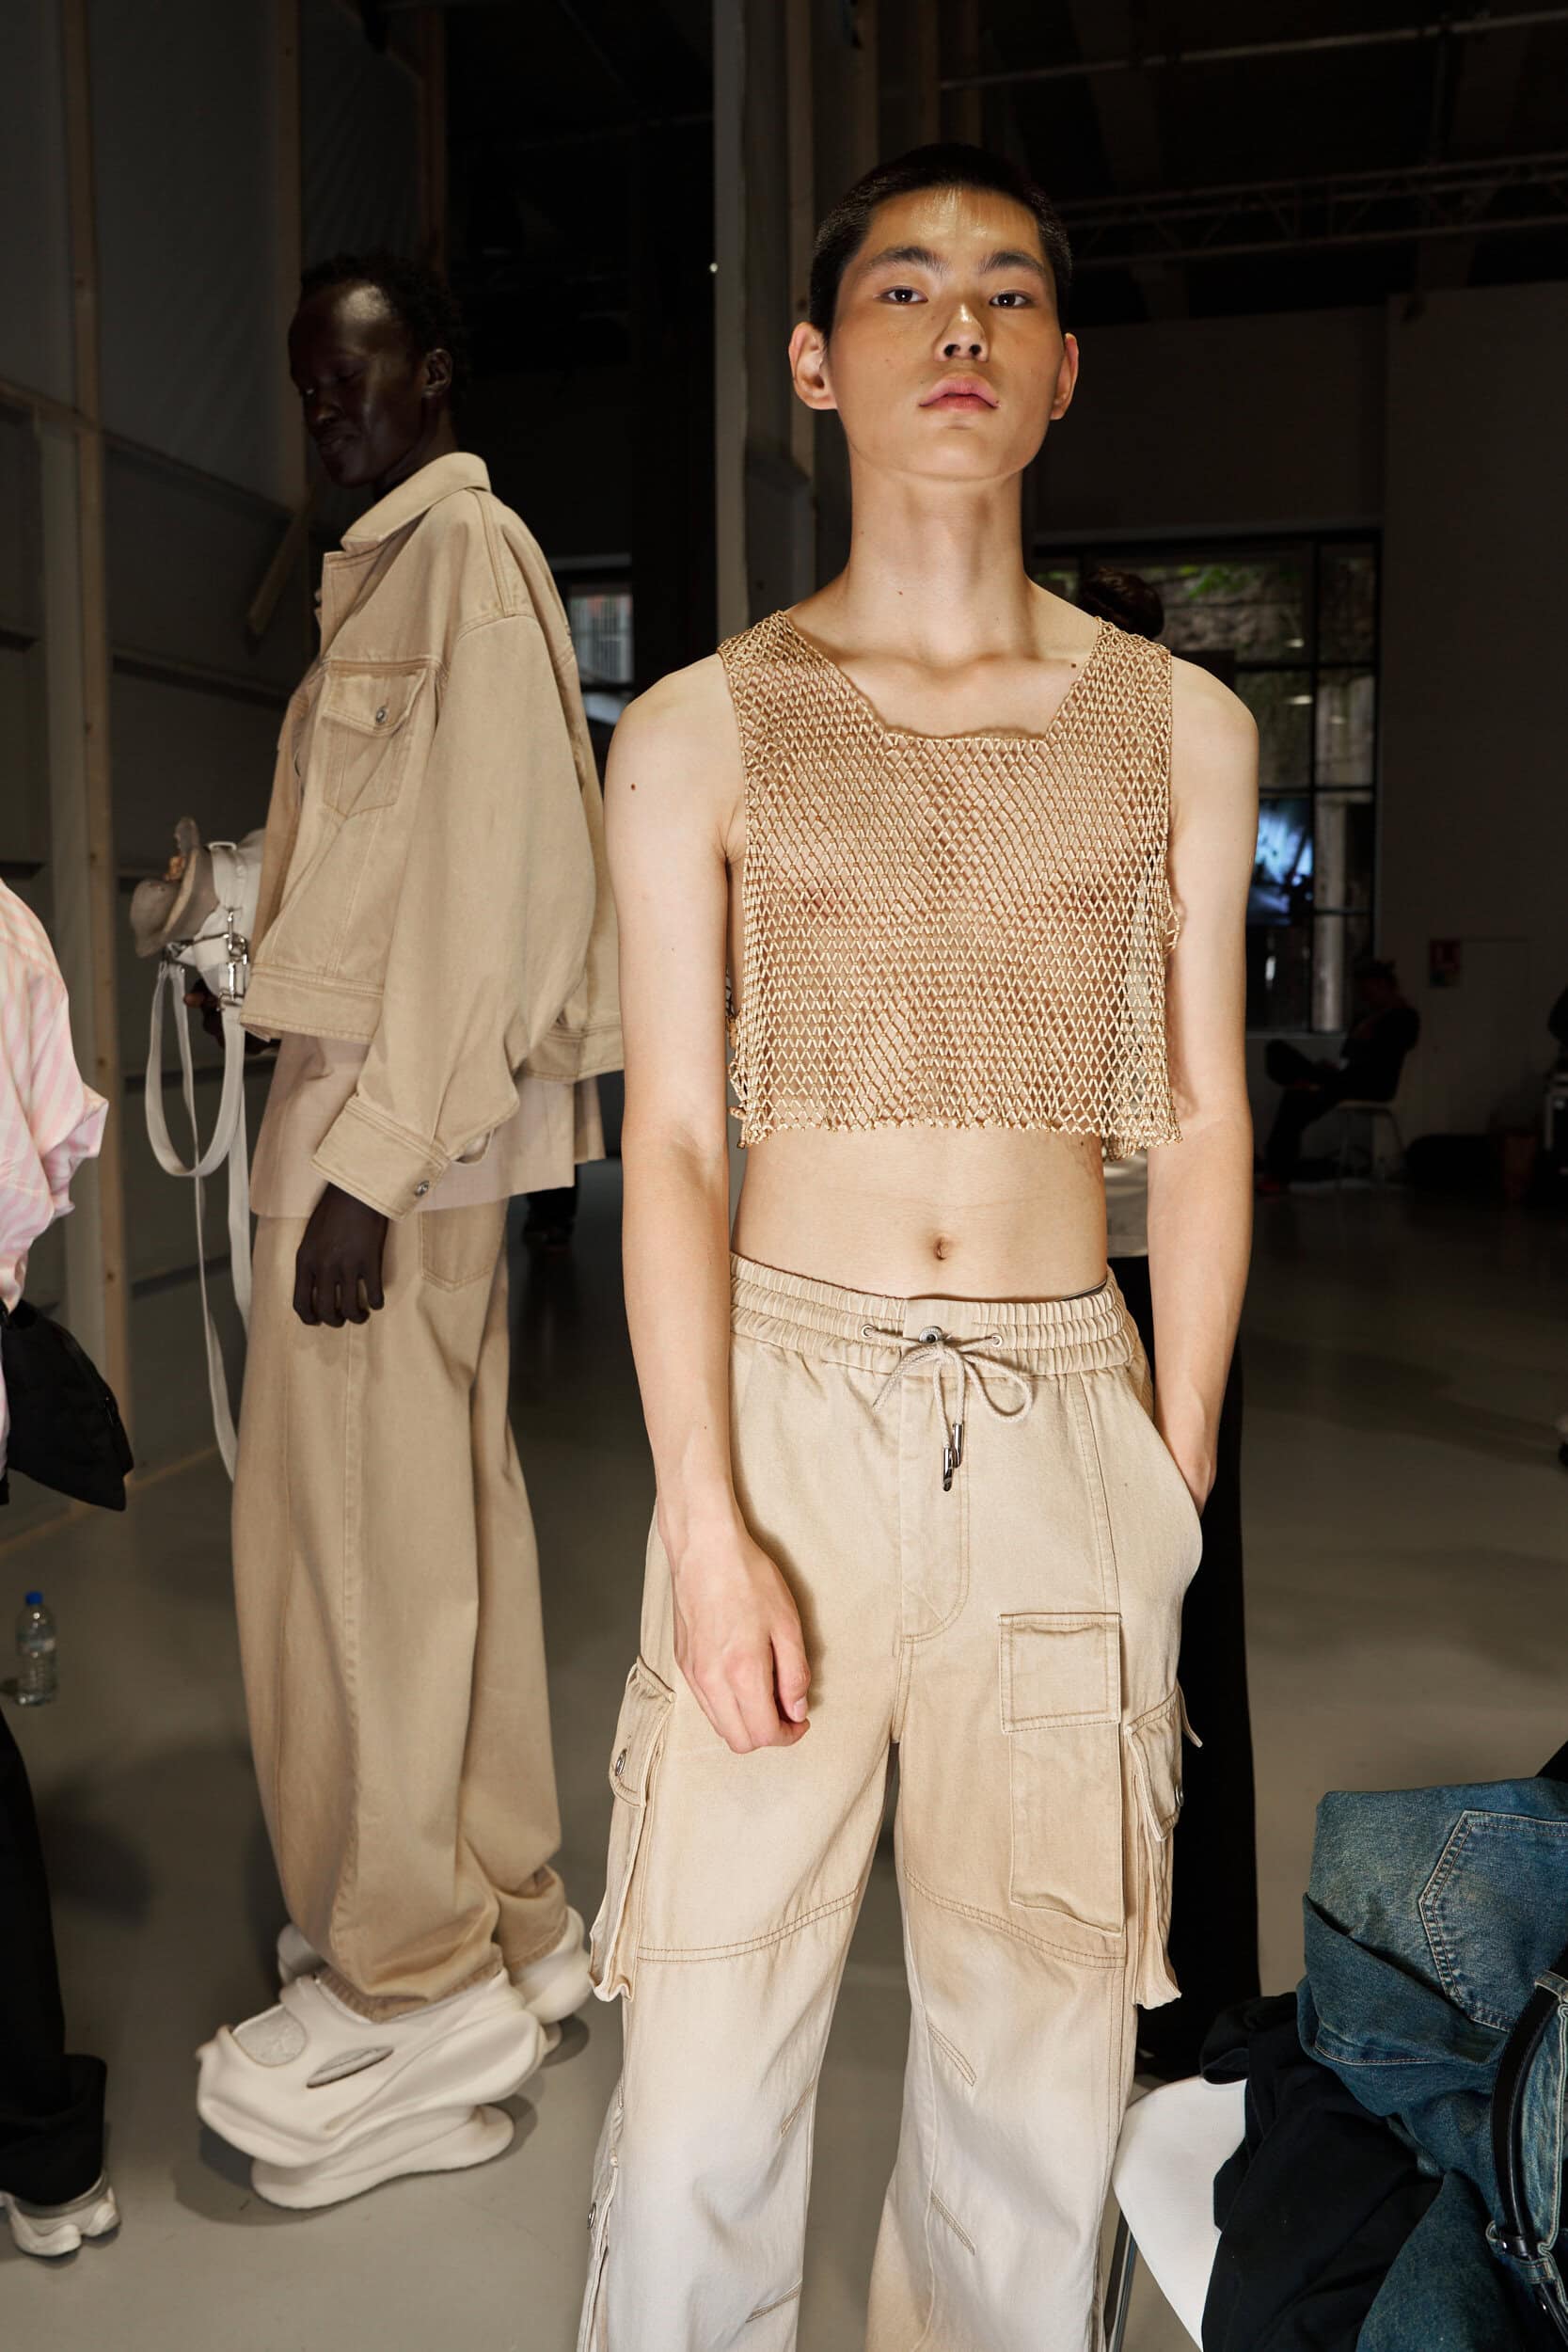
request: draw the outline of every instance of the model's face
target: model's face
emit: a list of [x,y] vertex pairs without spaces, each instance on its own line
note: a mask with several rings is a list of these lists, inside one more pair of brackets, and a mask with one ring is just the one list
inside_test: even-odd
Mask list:
[[349,285],[323,290],[301,304],[289,331],[290,372],[301,400],[305,423],[331,480],[342,487],[390,483],[408,471],[444,407],[451,369],[445,352],[420,355],[384,295],[372,286]]
[[826,342],[808,326],[797,328],[790,349],[798,390],[810,405],[838,409],[856,457],[880,469],[929,478],[979,482],[1017,476],[1036,454],[1050,422],[1067,410],[1077,373],[1077,343],[1060,328],[1053,278],[1033,215],[1014,199],[987,191],[959,188],[923,191],[879,206],[861,248],[844,272],[832,330]]

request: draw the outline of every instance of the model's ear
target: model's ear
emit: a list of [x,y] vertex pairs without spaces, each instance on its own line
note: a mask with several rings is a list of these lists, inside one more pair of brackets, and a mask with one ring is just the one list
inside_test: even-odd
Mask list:
[[425,356],[423,383],[421,387],[421,398],[431,403],[450,398],[452,384],[453,369],[451,356],[446,349],[438,347]]
[[790,365],[796,395],[809,407],[818,410],[836,409],[836,399],[832,390],[828,363],[828,340],[818,329],[808,322],[800,322],[793,330],[789,347]]
[[1050,414],[1052,422],[1065,415],[1072,401],[1080,367],[1080,353],[1076,337],[1069,333],[1064,338],[1064,352]]

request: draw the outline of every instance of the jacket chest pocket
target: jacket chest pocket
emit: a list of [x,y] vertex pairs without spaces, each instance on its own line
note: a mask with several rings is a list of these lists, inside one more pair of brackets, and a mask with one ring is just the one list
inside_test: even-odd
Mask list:
[[385,807],[395,801],[406,771],[416,730],[415,715],[422,694],[430,690],[425,665],[401,669],[329,669],[317,717],[309,788],[318,788],[326,805],[344,817]]

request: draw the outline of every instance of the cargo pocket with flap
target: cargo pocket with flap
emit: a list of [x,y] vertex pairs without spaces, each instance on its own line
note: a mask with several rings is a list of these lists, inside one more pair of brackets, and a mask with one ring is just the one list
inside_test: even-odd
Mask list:
[[1174,1831],[1182,1803],[1182,1733],[1197,1741],[1187,1722],[1180,1689],[1174,1689],[1163,1702],[1131,1723],[1125,1730],[1133,1814],[1133,1996],[1139,2007],[1151,2008],[1179,1997],[1179,1987],[1170,1969],[1166,1950],[1171,1914]]
[[1001,1617],[1001,1719],[1009,1745],[1012,1843],[1010,1892],[1014,1904],[1052,1914],[1087,1932],[1073,1939],[1095,1956],[1119,1946],[1124,1923],[1120,1699],[1120,1620],[1116,1613],[1028,1613]]
[[321,699],[310,765],[325,803],[342,817],[356,816],[389,805],[396,799],[407,766],[414,731],[409,723],[427,682],[427,668],[423,664],[397,670],[329,668]]
[[644,1847],[653,1786],[673,1703],[673,1692],[639,1657],[627,1677],[610,1769],[613,1804],[605,1896],[591,1936],[591,1974],[601,1999],[633,1992],[641,1909],[639,1862]]

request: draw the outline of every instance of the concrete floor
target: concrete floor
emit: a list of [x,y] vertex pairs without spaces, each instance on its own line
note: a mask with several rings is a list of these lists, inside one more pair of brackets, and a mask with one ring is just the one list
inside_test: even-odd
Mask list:
[[[506,2157],[474,2173],[397,2185],[324,2216],[285,2217],[250,2194],[242,2159],[200,2131],[191,2105],[193,2048],[216,2021],[251,2014],[270,1997],[266,1957],[280,1915],[246,1761],[228,1579],[227,1484],[214,1460],[144,1488],[121,1521],[102,1517],[0,1548],[1,1586],[42,1581],[58,1607],[65,1681],[60,1704],[21,1721],[51,1856],[72,2039],[111,2061],[112,2169],[126,2217],[120,2240],[52,2269],[16,2255],[0,2229],[0,2338],[10,2352],[568,2352],[582,2276],[591,2151],[618,2061],[618,2016],[595,2004],[517,2107],[518,2137]],[[1248,1581],[1262,1856],[1264,1980],[1273,1989],[1294,1981],[1314,1801],[1329,1786],[1412,1785],[1532,1771],[1568,1734],[1568,1578],[1563,1571],[1568,1481],[1557,1467],[1550,1423],[1568,1400],[1561,1335],[1568,1305],[1568,1236],[1538,1221],[1352,1190],[1264,1204],[1246,1328]],[[524,1272],[517,1295],[516,1418],[546,1565],[567,1880],[585,1912],[597,1901],[608,1803],[603,1774],[618,1692],[636,1639],[638,1584],[651,1486],[616,1278],[617,1172],[590,1171],[574,1260]],[[823,2085],[802,2352],[859,2352],[857,2321],[895,2125],[907,2016],[890,1861],[883,1857],[850,1962]],[[1179,2352],[1184,2339],[1144,2278],[1129,2352]]]

